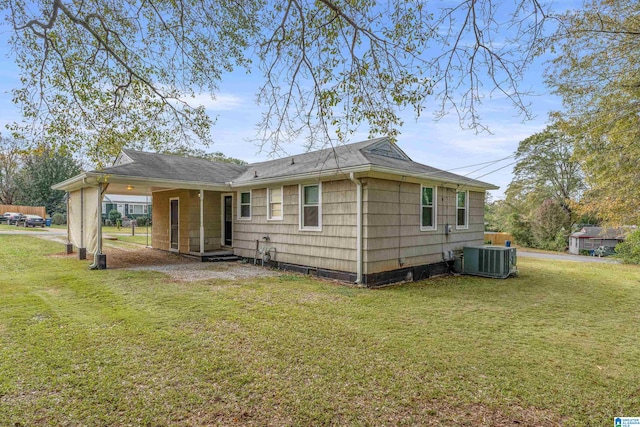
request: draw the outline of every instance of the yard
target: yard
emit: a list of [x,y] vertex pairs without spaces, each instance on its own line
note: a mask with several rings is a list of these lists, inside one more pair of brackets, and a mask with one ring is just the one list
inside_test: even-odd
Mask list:
[[87,263],[61,254],[62,245],[28,236],[0,236],[0,425],[423,425],[581,425],[611,425],[615,416],[640,416],[640,268],[632,266],[572,263],[520,258],[518,278],[499,280],[465,277],[446,277],[376,290],[359,289],[294,275],[280,275],[262,279],[181,281],[159,272],[116,269],[87,272]]

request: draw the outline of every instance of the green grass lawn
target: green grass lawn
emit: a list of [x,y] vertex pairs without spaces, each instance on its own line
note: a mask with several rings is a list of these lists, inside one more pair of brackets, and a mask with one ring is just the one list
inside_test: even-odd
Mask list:
[[135,236],[127,235],[114,235],[114,237],[116,237],[118,241],[122,241],[130,243],[134,243],[142,245],[151,245],[151,237],[150,234],[148,239],[146,234],[138,234],[137,231]]
[[235,282],[225,281],[174,282],[162,273],[121,270],[88,271],[75,257],[48,256],[62,251],[60,245],[27,236],[0,236],[0,425],[155,425],[480,425],[568,425],[591,426],[612,425],[614,416],[640,416],[640,269],[634,266],[572,263],[520,258],[520,277],[502,280],[467,277],[445,277],[376,290],[359,289],[292,275]]

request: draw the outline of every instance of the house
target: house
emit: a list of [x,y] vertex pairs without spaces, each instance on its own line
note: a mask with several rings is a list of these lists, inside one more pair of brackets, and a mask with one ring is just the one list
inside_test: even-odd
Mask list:
[[105,194],[102,203],[102,215],[103,219],[109,219],[109,213],[113,210],[117,210],[123,218],[151,217],[151,203],[152,201],[150,196],[125,195],[115,194]]
[[580,231],[572,233],[569,240],[569,252],[573,254],[580,254],[581,249],[589,251],[597,249],[600,246],[605,246],[614,247],[619,243],[624,241],[626,232],[624,228],[583,227]]
[[71,211],[78,213],[69,219],[72,224],[69,241],[76,246],[83,244],[100,254],[100,233],[91,239],[85,239],[79,229],[90,230],[92,225],[84,224],[91,215],[93,199],[102,202],[101,195],[106,191],[129,194],[152,195],[153,224],[152,243],[153,248],[205,257],[210,253],[225,249],[240,257],[269,263],[278,267],[372,286],[403,280],[419,279],[448,271],[448,262],[453,262],[454,254],[465,246],[483,245],[485,191],[496,186],[414,162],[394,143],[386,137],[248,165],[213,162],[201,159],[124,150],[113,166],[101,171],[86,172],[53,187],[70,193]]

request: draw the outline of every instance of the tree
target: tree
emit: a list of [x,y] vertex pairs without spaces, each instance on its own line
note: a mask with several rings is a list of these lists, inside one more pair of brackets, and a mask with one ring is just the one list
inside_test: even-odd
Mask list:
[[20,158],[22,151],[18,143],[12,139],[0,136],[0,204],[13,205],[18,197],[19,187],[16,182],[16,177],[20,168]]
[[532,216],[531,233],[533,246],[544,249],[562,251],[566,248],[571,228],[571,216],[566,210],[562,203],[556,200],[549,199],[546,200],[532,212]]
[[206,0],[195,2],[159,0],[139,2],[126,0],[77,2],[66,0],[0,0],[13,32],[11,42],[24,85],[13,92],[31,126],[13,128],[16,132],[34,131],[38,143],[62,143],[76,151],[86,152],[99,165],[107,165],[125,144],[133,148],[174,148],[194,141],[209,143],[211,121],[202,108],[188,104],[191,97],[203,93],[215,94],[224,75],[238,68],[263,74],[263,84],[258,90],[258,101],[265,107],[258,138],[274,150],[284,142],[306,137],[310,146],[333,137],[343,141],[364,122],[372,135],[397,136],[402,123],[398,109],[412,108],[418,116],[430,102],[431,95],[438,98],[440,115],[454,109],[463,122],[473,127],[482,127],[478,111],[485,90],[493,90],[510,99],[519,110],[527,112],[518,83],[539,41],[547,13],[537,0],[519,0],[512,4],[464,0],[451,4],[413,0],[391,0],[385,3],[365,0],[292,0],[229,2]]
[[640,149],[640,2],[633,0],[615,0],[603,1],[593,0],[583,9],[567,13],[562,19],[564,24],[549,42],[554,45],[558,54],[547,73],[547,81],[563,99],[566,111],[556,115],[568,118],[564,125],[564,132],[574,135],[576,157],[580,158],[588,186],[582,205],[584,209],[593,210],[609,224],[618,225],[640,222],[640,172],[638,165]]
[[[520,243],[548,249],[562,249],[565,245],[560,243],[559,233],[563,230],[566,239],[577,216],[573,211],[573,207],[578,202],[584,188],[582,173],[579,164],[573,157],[573,139],[560,130],[560,123],[548,127],[543,131],[521,141],[515,154],[516,162],[513,179],[506,191],[506,202],[511,211],[508,229]],[[519,241],[516,236],[521,236]]]
[[556,124],[548,127],[543,131],[521,141],[515,154],[516,164],[513,171],[514,177],[507,190],[508,195],[517,193],[525,197],[531,195],[537,205],[548,199],[557,201],[565,212],[572,214],[571,204],[577,201],[584,189],[583,176],[579,163],[573,157],[573,140],[559,129],[560,125]]
[[640,264],[640,229],[637,229],[627,235],[624,242],[620,243],[616,246],[615,250],[619,256],[625,263],[634,264]]
[[52,190],[51,186],[81,173],[81,168],[71,155],[63,151],[50,148],[42,148],[23,157],[23,167],[18,177],[18,184],[21,190],[19,202],[26,205],[45,206],[47,212],[50,216],[55,212],[66,213],[66,204],[64,200],[65,193],[62,191]]

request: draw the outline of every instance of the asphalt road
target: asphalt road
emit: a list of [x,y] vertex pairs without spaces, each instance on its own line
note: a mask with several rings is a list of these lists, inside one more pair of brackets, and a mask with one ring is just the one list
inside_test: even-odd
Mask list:
[[25,229],[17,226],[15,230],[0,230],[0,234],[9,234],[32,235],[67,235],[67,229],[40,228],[33,229],[29,228],[30,229]]
[[517,254],[518,257],[525,257],[558,260],[578,262],[589,263],[617,263],[621,262],[613,258],[604,257],[600,258],[600,257],[587,256],[568,254],[541,253],[537,252],[529,252],[525,250],[518,249]]

